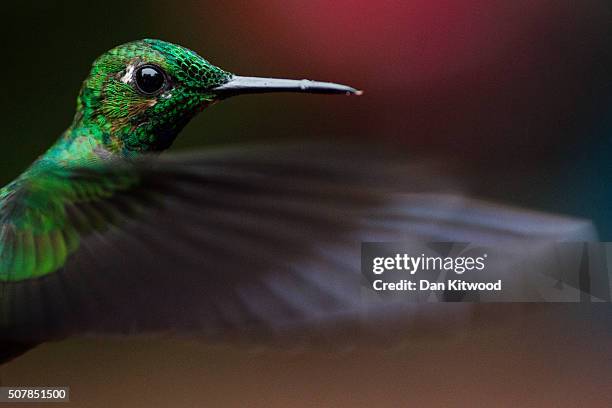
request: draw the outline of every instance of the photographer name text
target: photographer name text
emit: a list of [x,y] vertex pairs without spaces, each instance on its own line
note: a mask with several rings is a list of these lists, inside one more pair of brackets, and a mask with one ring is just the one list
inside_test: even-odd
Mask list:
[[[419,256],[411,256],[407,254],[397,254],[394,256],[373,258],[371,271],[375,276],[379,276],[386,272],[393,271],[399,271],[404,272],[412,276],[419,272],[450,272],[460,276],[469,271],[479,272],[485,270],[487,254],[475,257],[464,256],[460,257],[453,257],[427,256],[423,254]],[[460,279],[401,279],[394,281],[387,281],[383,279],[374,279],[371,287],[376,291],[502,291],[502,281],[498,280],[490,282],[477,282]]]

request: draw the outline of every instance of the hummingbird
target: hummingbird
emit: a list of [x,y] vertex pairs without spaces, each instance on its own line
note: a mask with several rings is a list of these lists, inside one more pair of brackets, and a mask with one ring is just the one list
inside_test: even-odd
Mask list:
[[[313,322],[335,322],[364,306],[359,294],[359,242],[388,238],[391,231],[404,230],[403,240],[422,240],[423,236],[449,240],[460,237],[475,241],[484,236],[524,237],[545,229],[549,236],[584,236],[593,232],[588,222],[495,207],[456,195],[428,193],[439,179],[426,177],[424,168],[366,149],[303,144],[214,147],[200,152],[164,154],[191,119],[212,104],[237,95],[273,92],[360,95],[362,91],[338,83],[240,76],[221,69],[187,48],[160,40],[146,39],[117,46],[96,59],[78,95],[74,119],[59,139],[24,172],[0,190],[0,358],[6,361],[41,343],[80,334],[195,333],[214,338],[229,334],[292,329]],[[397,195],[399,185],[410,185],[409,194]]]

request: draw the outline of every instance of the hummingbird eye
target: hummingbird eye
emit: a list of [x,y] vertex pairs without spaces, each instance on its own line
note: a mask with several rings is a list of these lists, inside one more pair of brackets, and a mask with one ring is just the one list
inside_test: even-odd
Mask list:
[[151,95],[156,93],[162,89],[166,82],[166,77],[163,71],[158,67],[151,65],[146,65],[138,68],[135,74],[135,82],[138,89],[143,95]]

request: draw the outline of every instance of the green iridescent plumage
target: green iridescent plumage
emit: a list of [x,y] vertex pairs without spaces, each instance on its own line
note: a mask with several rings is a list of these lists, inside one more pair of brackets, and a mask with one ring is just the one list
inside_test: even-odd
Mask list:
[[[80,230],[67,221],[66,209],[70,204],[88,201],[94,201],[134,182],[136,176],[117,179],[83,180],[72,173],[79,166],[90,166],[94,172],[96,164],[111,157],[132,158],[144,153],[159,151],[169,147],[184,125],[197,113],[215,100],[215,96],[205,91],[227,81],[232,76],[186,48],[158,40],[147,39],[118,46],[96,59],[78,97],[76,113],[73,122],[56,143],[14,182],[0,190],[0,214],[2,225],[0,240],[0,281],[15,281],[42,276],[58,269],[78,246]],[[165,87],[153,96],[140,94],[134,84],[134,69],[144,63],[160,67],[167,75]]]
[[96,166],[90,166],[88,172],[47,163],[43,171],[35,167],[0,192],[0,209],[2,228],[0,239],[0,280],[13,281],[39,277],[54,271],[63,265],[67,257],[77,249],[79,244],[79,235],[106,228],[110,220],[94,217],[81,218],[80,222],[75,222],[75,218],[68,219],[67,212],[72,206],[85,204],[110,197],[115,191],[130,188],[138,181],[137,176],[124,172],[113,175],[105,172],[103,177],[95,177]]
[[[197,113],[215,99],[215,95],[201,91],[223,84],[230,78],[230,74],[212,65],[192,51],[176,45],[157,40],[143,40],[122,45],[107,52],[95,61],[88,77],[84,82],[77,101],[77,111],[73,123],[55,147],[48,152],[47,157],[53,160],[66,160],[73,164],[74,158],[95,157],[92,153],[96,148],[128,156],[143,152],[163,150],[169,146],[185,124]],[[167,75],[167,85],[152,97],[138,92],[134,85],[134,70],[140,65],[145,63],[158,65]]]
[[[54,145],[14,182],[0,190],[0,281],[11,282],[40,277],[60,269],[68,257],[77,250],[81,238],[92,231],[102,230],[113,223],[112,206],[105,202],[119,191],[134,189],[146,171],[141,168],[125,169],[125,163],[168,148],[192,117],[213,102],[235,94],[254,92],[285,91],[339,93],[356,93],[354,89],[336,84],[259,78],[238,77],[213,65],[189,49],[159,40],[146,39],[121,45],[105,53],[96,60],[78,95],[76,111],[73,122]],[[153,77],[154,89],[143,89],[147,84]]]

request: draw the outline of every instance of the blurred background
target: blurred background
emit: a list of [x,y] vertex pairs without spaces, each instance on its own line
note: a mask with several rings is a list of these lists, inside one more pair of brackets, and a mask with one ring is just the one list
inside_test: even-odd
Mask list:
[[[417,158],[433,155],[459,166],[477,196],[538,209],[594,219],[603,240],[612,240],[612,36],[612,5],[609,0],[367,0],[303,1],[289,0],[132,2],[109,0],[98,2],[44,1],[3,4],[3,83],[0,182],[7,183],[44,151],[72,121],[77,92],[95,56],[118,44],[149,36],[185,45],[221,67],[237,74],[326,80],[350,84],[366,91],[362,98],[291,95],[267,95],[238,97],[211,107],[188,126],[173,149],[249,140],[339,138],[388,142]],[[121,342],[108,344],[84,341],[66,342],[40,348],[5,369],[2,379],[5,383],[34,382],[72,385],[81,403],[94,405],[92,394],[109,384],[123,384],[122,392],[162,386],[185,375],[187,384],[207,383],[206,394],[214,406],[242,405],[234,392],[244,389],[251,402],[258,394],[267,405],[296,406],[328,394],[339,404],[360,405],[418,395],[420,402],[451,401],[455,392],[464,404],[471,393],[487,393],[469,378],[482,382],[496,406],[502,406],[495,395],[518,399],[520,405],[545,405],[589,398],[593,406],[612,398],[612,353],[601,333],[610,333],[609,308],[598,308],[598,317],[574,326],[560,318],[555,330],[543,330],[537,322],[496,333],[478,333],[446,343],[421,344],[418,350],[392,357],[348,356],[255,357],[235,351],[201,351],[193,361],[194,344]],[[433,387],[430,382],[442,378],[447,386]],[[466,387],[447,384],[465,377]],[[373,375],[382,379],[379,385],[364,380]],[[104,394],[100,391],[97,401],[104,407]],[[277,370],[286,370],[290,375],[280,378]],[[493,377],[482,373],[493,366]],[[437,368],[423,368],[428,360]]]
[[612,105],[612,9],[608,0],[423,0],[393,1],[347,0],[302,2],[289,0],[132,2],[109,0],[88,4],[47,0],[38,2],[9,2],[5,7],[2,75],[5,79],[2,106],[4,129],[0,144],[3,155],[0,182],[9,181],[52,143],[70,123],[79,87],[95,57],[117,44],[145,37],[158,38],[188,46],[223,68],[239,74],[317,79],[344,82],[366,90],[362,98],[335,98],[320,96],[286,95],[251,96],[232,99],[213,107],[188,126],[175,148],[269,138],[363,138],[388,141],[416,156],[433,153],[446,160],[459,161],[464,169],[474,175],[476,194],[509,202],[595,219],[604,239],[612,239],[612,221],[608,209],[612,196],[612,173],[607,155],[611,150]]

